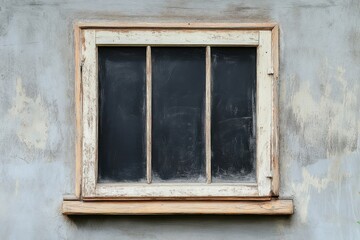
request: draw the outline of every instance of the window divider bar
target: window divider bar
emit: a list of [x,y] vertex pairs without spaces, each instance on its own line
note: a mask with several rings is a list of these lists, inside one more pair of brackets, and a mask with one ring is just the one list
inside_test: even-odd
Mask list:
[[210,46],[206,46],[206,78],[205,89],[206,87],[205,96],[205,148],[206,168],[206,184],[210,184],[212,179],[211,172],[211,48]]
[[152,180],[152,163],[151,165],[152,149],[152,74],[151,53],[151,47],[147,45],[146,52],[146,173],[147,183],[150,184]]

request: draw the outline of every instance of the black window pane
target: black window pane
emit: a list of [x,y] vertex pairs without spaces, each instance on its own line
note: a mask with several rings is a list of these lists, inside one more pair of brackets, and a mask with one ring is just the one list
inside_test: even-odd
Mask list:
[[153,180],[154,182],[166,180],[170,181],[205,182],[204,133],[205,75],[205,48],[184,48],[160,47],[158,48],[152,48],[152,80],[153,84],[152,109],[153,122],[152,143],[152,160]]
[[216,47],[211,49],[212,67],[212,114],[211,118],[212,154],[212,172],[213,182],[236,182],[240,181],[253,182],[256,180],[256,156],[255,158],[256,146],[255,122],[256,108],[256,48],[235,48],[231,47],[227,48]]
[[99,101],[99,124],[98,175],[98,182],[116,182],[141,181],[145,179],[146,168],[145,137],[145,101],[146,49],[142,47],[98,47]]

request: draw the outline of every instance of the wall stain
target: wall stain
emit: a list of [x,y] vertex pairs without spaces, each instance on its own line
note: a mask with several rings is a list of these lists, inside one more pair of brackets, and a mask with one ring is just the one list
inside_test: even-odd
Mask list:
[[325,161],[331,161],[326,172],[326,176],[322,177],[317,176],[311,173],[307,167],[302,167],[301,171],[302,177],[302,182],[298,183],[293,182],[291,185],[294,192],[296,192],[297,197],[295,198],[297,213],[299,214],[300,220],[303,224],[307,222],[308,213],[308,209],[311,198],[314,194],[313,190],[319,194],[333,184],[340,182],[346,178],[350,177],[349,175],[341,171],[341,166],[343,158],[339,156],[331,160],[326,158]]
[[[287,87],[283,89],[282,98],[288,99],[284,104],[283,113],[284,117],[281,129],[288,137],[282,140],[282,144],[287,146],[283,156],[288,155],[293,162],[286,161],[284,169],[294,164],[300,169],[288,174],[293,177],[300,173],[300,180],[292,182],[288,185],[295,197],[296,211],[299,217],[300,222],[304,224],[308,222],[309,209],[311,198],[318,194],[323,194],[326,189],[340,184],[346,178],[350,177],[347,172],[341,169],[349,155],[355,154],[358,150],[360,120],[359,119],[359,103],[358,99],[359,87],[358,82],[347,79],[346,69],[341,65],[331,65],[326,58],[315,71],[314,80],[300,79],[297,74],[290,75],[287,79]],[[325,175],[320,174],[323,163],[327,166]]]
[[0,37],[3,36],[5,36],[8,32],[8,28],[10,23],[13,16],[13,14],[8,10],[4,7],[0,7]]
[[244,21],[253,22],[263,22],[272,21],[272,19],[270,16],[270,11],[271,9],[263,5],[261,7],[251,6],[247,6],[243,4],[228,4],[225,10],[224,11],[224,15],[229,16],[235,19],[240,18],[244,20]]
[[351,47],[351,53],[355,59],[359,59],[360,57],[360,44],[359,46],[360,38],[360,25],[356,25],[358,26],[353,27],[349,32],[348,38],[349,44]]
[[20,141],[24,143],[29,149],[38,149],[45,150],[48,136],[48,113],[42,98],[39,94],[35,99],[28,96],[24,88],[21,78],[17,78],[16,85],[16,95],[13,104],[12,108],[9,110],[9,114],[14,118],[14,121],[17,121],[18,125],[16,129],[16,134]]
[[293,93],[286,105],[284,113],[286,117],[285,122],[287,127],[281,127],[290,132],[297,141],[300,146],[297,156],[304,166],[316,162],[318,159],[329,158],[336,155],[349,153],[357,150],[358,132],[360,123],[358,119],[359,104],[357,100],[357,96],[359,91],[358,85],[348,86],[348,82],[344,78],[346,71],[342,66],[331,67],[326,60],[320,68],[318,76],[318,84],[310,86],[309,81],[304,81],[300,83],[297,76],[292,76],[289,80],[294,86],[288,91]]

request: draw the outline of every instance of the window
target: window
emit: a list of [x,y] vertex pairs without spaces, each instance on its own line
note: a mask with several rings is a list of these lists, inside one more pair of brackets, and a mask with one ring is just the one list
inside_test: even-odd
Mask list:
[[269,201],[278,194],[277,110],[276,84],[278,68],[278,29],[276,25],[231,24],[227,25],[213,24],[162,24],[90,26],[86,24],[76,30],[77,43],[82,42],[81,49],[75,54],[82,71],[77,71],[78,85],[77,97],[78,101],[77,116],[78,139],[77,144],[77,197],[85,202],[97,200],[219,200],[255,200]]

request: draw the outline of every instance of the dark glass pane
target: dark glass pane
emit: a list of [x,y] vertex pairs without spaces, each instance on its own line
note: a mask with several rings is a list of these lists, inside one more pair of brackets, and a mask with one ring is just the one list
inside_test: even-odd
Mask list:
[[205,75],[205,48],[178,48],[164,47],[162,48],[152,48],[152,70],[153,92],[152,112],[153,120],[152,145],[152,158],[153,182],[165,180],[172,181],[205,182],[204,133]]
[[140,181],[145,179],[146,167],[145,136],[145,89],[146,67],[146,49],[142,47],[98,47],[99,75],[99,133],[98,166],[98,182],[105,182],[109,181],[114,182]]
[[212,144],[212,174],[214,182],[220,182],[224,181],[233,182],[243,181],[252,182],[256,181],[256,162],[255,158],[256,146],[255,122],[256,110],[256,48],[221,48],[216,47],[211,49],[212,67],[212,114],[211,118]]

